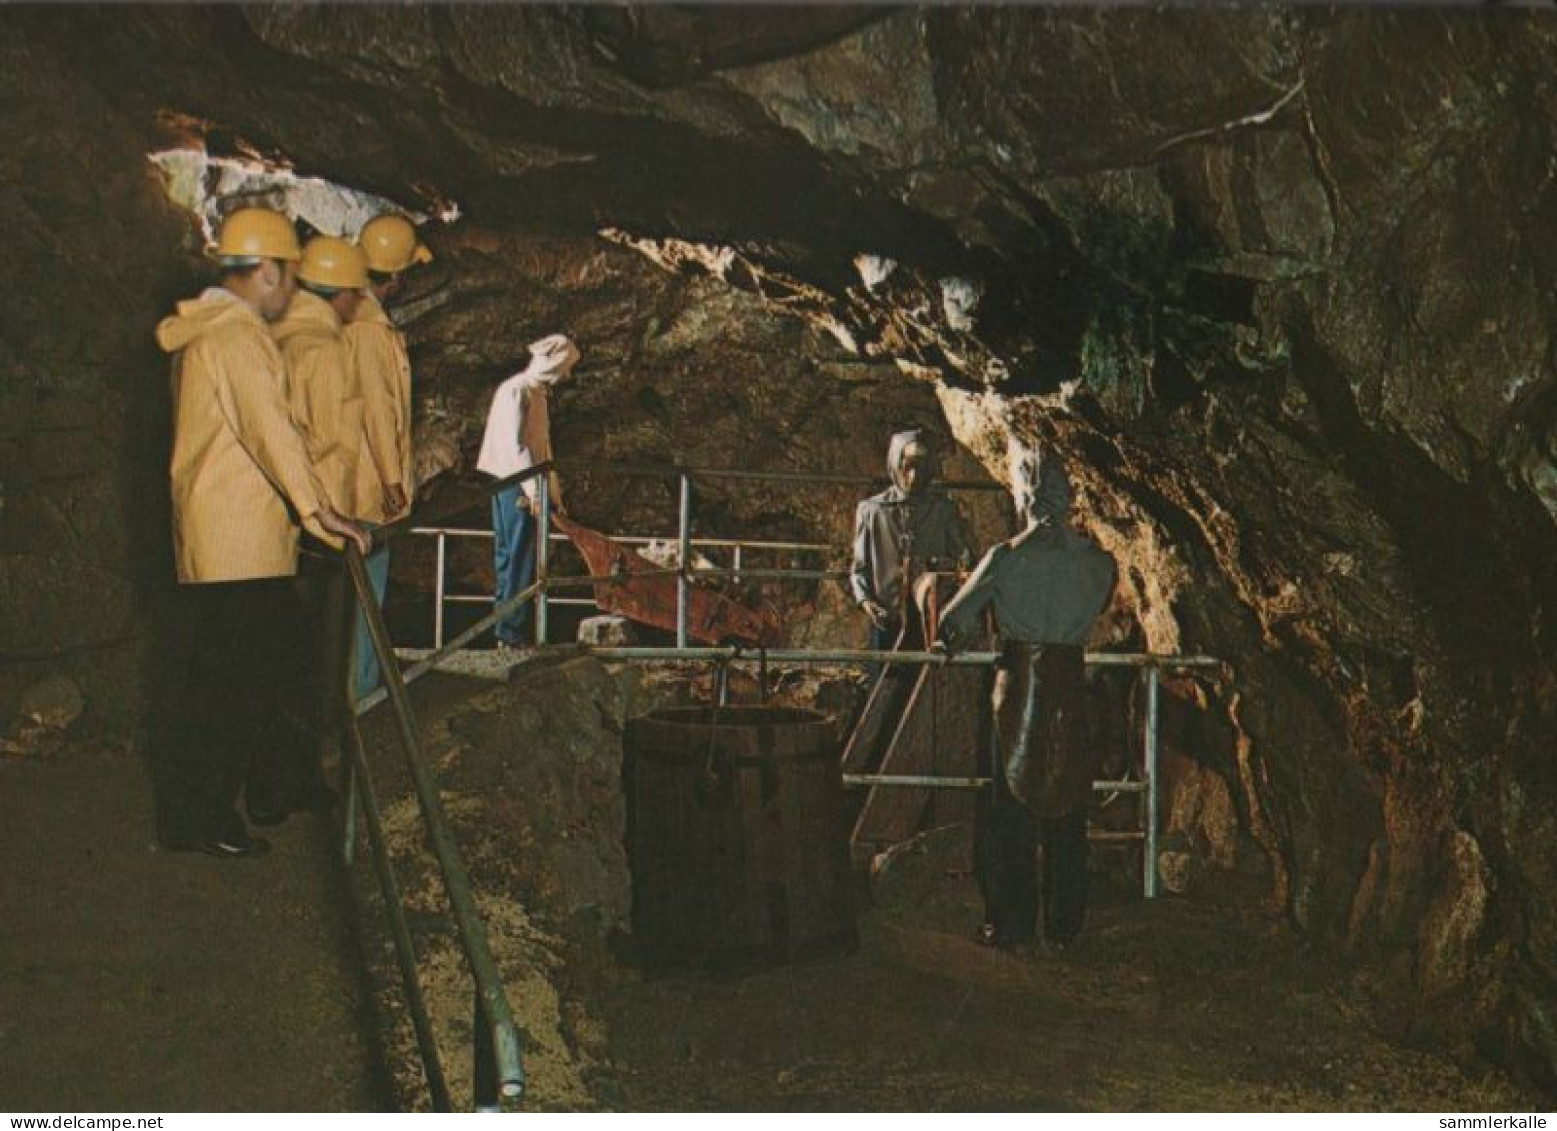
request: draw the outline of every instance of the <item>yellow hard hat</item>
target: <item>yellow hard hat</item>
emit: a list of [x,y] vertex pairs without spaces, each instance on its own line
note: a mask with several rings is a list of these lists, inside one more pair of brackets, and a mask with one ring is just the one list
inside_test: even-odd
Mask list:
[[301,256],[295,230],[290,220],[282,214],[265,208],[245,207],[234,211],[223,220],[215,252],[216,257],[227,259],[272,259],[297,261]]
[[297,277],[302,283],[339,290],[360,289],[368,285],[366,258],[361,249],[347,240],[328,236],[318,236],[309,241],[303,251]]
[[407,219],[395,214],[383,214],[367,222],[359,232],[358,243],[366,255],[368,269],[385,274],[398,273],[415,264],[424,264],[432,261],[432,253],[418,241],[415,229]]

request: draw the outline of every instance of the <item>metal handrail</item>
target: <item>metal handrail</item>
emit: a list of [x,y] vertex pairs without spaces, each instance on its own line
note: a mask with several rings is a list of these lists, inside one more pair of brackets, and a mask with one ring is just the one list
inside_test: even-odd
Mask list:
[[[824,486],[883,486],[891,484],[885,476],[844,475],[822,472],[756,471],[747,469],[688,467],[675,464],[643,464],[628,462],[585,462],[566,459],[554,462],[559,469],[601,471],[641,477],[673,477],[688,476],[715,479],[741,479]],[[945,490],[1006,492],[1007,486],[998,483],[982,481],[938,481],[936,485]]]
[[[831,544],[702,537],[694,536],[691,541],[693,548],[733,548],[785,550],[822,553],[836,551],[837,547]],[[428,536],[473,537],[491,539],[494,535],[492,529],[432,525],[411,527],[409,533]],[[627,545],[650,545],[667,541],[669,539],[648,535],[611,534],[612,541]],[[572,540],[564,533],[551,533],[548,538],[551,543],[568,543]]]
[[[489,494],[558,466],[639,476],[674,477],[678,480],[677,542],[680,553],[680,568],[665,571],[677,578],[676,644],[674,648],[586,648],[601,659],[750,661],[782,663],[831,662],[912,665],[988,666],[996,661],[995,653],[893,652],[852,649],[814,650],[699,648],[689,646],[690,588],[695,577],[750,577],[822,580],[847,578],[847,571],[742,568],[740,540],[735,540],[736,568],[699,568],[689,565],[690,550],[700,542],[691,536],[691,478],[698,477],[824,485],[871,486],[886,483],[886,479],[811,472],[774,472],[659,464],[605,463],[583,464],[567,461],[543,463],[486,488]],[[1088,664],[1137,666],[1145,670],[1148,706],[1143,726],[1144,781],[1136,792],[1144,793],[1143,895],[1154,898],[1157,885],[1155,862],[1158,827],[1158,720],[1161,670],[1221,666],[1215,657],[1100,653],[1087,655]],[[583,580],[596,585],[607,579],[550,579],[546,567],[550,513],[549,475],[540,480],[537,549],[536,584],[510,599],[406,673],[407,682],[435,668],[440,662],[532,597],[536,603],[536,644],[545,646],[548,591],[566,581]],[[439,533],[439,592],[435,635],[441,643],[444,539]],[[999,483],[952,482],[940,484],[946,490],[1005,490]],[[394,533],[427,528],[426,519],[413,528],[406,517]],[[364,711],[385,697],[377,691],[358,706]]]
[[[427,840],[437,864],[475,987],[474,1029],[474,1099],[478,1110],[497,1110],[503,1098],[515,1100],[523,1094],[524,1078],[518,1034],[506,993],[489,945],[485,925],[473,900],[469,877],[442,806],[437,782],[424,763],[415,717],[363,559],[354,543],[345,546],[345,561],[359,613],[364,617],[381,671],[384,688],[392,704],[402,746],[427,833]],[[370,838],[386,902],[393,900],[396,946],[434,1106],[448,1106],[448,1096],[415,970],[415,961],[382,831],[373,787],[354,718],[348,721],[354,746],[347,805],[354,813],[356,795],[361,792]]]
[[[819,472],[775,472],[720,468],[695,468],[669,464],[603,463],[584,464],[573,461],[547,461],[485,487],[485,494],[494,494],[507,486],[558,468],[583,469],[646,477],[675,477],[678,482],[678,522],[677,539],[681,566],[677,573],[676,643],[679,648],[689,647],[690,588],[696,577],[822,580],[841,580],[850,576],[846,570],[752,569],[744,567],[741,557],[743,547],[759,545],[831,552],[833,547],[815,544],[755,543],[725,539],[694,539],[691,534],[691,481],[693,477],[736,479],[837,486],[878,486],[889,481],[881,477],[853,476]],[[411,525],[409,514],[377,532],[385,541],[408,532],[434,534],[438,539],[437,582],[434,616],[434,647],[441,649],[445,601],[443,591],[446,568],[445,536],[451,533],[461,536],[475,536],[483,532],[460,529],[443,530],[425,521]],[[545,644],[548,601],[545,579],[550,533],[549,474],[540,478],[537,521],[536,575],[543,582],[535,601],[536,644]],[[700,568],[689,565],[691,548],[701,545],[734,547],[734,568]],[[996,483],[953,481],[939,484],[945,490],[1004,491],[1004,486]],[[470,502],[448,512],[452,516],[470,508]],[[638,536],[627,536],[620,540],[635,543]]]
[[[838,547],[822,543],[692,537],[689,544],[693,548],[733,549],[733,568],[695,568],[686,572],[695,577],[724,577],[762,579],[787,579],[842,580],[848,576],[848,571],[810,571],[744,566],[743,552],[747,550],[769,550],[819,554],[836,552]],[[447,593],[447,537],[493,539],[492,529],[425,525],[416,525],[403,532],[437,539],[435,569],[433,647],[438,650],[444,649],[444,606],[449,603],[489,603],[495,598],[489,593]],[[536,596],[537,610],[543,605],[594,605],[592,600],[554,599],[548,595],[553,586],[547,585],[545,594]],[[613,535],[612,540],[620,544],[647,545],[668,540],[646,535]],[[572,540],[564,533],[548,533],[548,543],[567,543]],[[538,555],[538,567],[545,555]],[[382,701],[382,695],[372,703]],[[564,582],[573,579],[555,579]]]
[[[383,829],[383,823],[359,726],[354,717],[348,720],[350,796],[360,797],[375,869],[390,922],[396,957],[433,1110],[440,1112],[452,1111],[453,1105],[416,966],[415,950],[407,922],[403,900]],[[355,839],[350,818],[347,823],[345,863],[352,864],[351,850]],[[348,817],[355,813],[356,805],[348,807]]]
[[[697,648],[581,646],[582,650],[603,659],[618,660],[712,660],[724,662],[783,663],[862,663],[913,666],[990,666],[1000,659],[1000,653],[989,651],[950,652],[941,650],[897,651],[862,649],[766,649],[737,645]],[[1090,665],[1139,667],[1149,669],[1221,668],[1223,661],[1212,656],[1144,653],[1086,652],[1084,661]]]

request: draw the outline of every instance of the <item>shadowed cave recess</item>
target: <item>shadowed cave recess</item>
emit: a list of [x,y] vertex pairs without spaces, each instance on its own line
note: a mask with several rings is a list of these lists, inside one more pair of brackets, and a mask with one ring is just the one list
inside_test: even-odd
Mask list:
[[[132,734],[139,721],[158,601],[170,583],[166,492],[167,374],[150,329],[203,279],[201,210],[231,197],[282,204],[320,230],[348,235],[384,201],[416,214],[436,262],[413,278],[399,314],[416,370],[416,452],[429,497],[470,472],[489,391],[542,333],[566,331],[585,358],[553,407],[558,451],[573,459],[878,474],[891,430],[918,423],[945,438],[951,477],[1003,481],[1011,435],[1063,451],[1090,531],[1121,565],[1112,647],[1219,656],[1221,674],[1165,683],[1166,788],[1187,895],[1236,882],[1275,924],[1340,952],[1392,1033],[1502,1066],[1548,1094],[1557,1088],[1557,386],[1553,373],[1557,22],[1531,12],[539,7],[9,8],[0,15],[0,189],[11,283],[0,297],[0,716],[15,719],[30,688],[68,677],[86,698],[82,729]],[[854,492],[710,480],[696,502],[708,532],[847,545]],[[673,483],[624,484],[583,467],[567,479],[570,510],[601,530],[670,530]],[[793,644],[854,644],[864,628],[832,586],[818,586],[785,606]],[[395,595],[425,599],[431,568],[425,546],[396,559]],[[1004,528],[992,501],[977,518],[986,542]]]

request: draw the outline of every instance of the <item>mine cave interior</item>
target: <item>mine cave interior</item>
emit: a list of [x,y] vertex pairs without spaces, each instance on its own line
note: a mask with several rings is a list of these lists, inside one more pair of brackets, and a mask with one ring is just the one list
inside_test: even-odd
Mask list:
[[[1557,1093],[1557,289],[1553,285],[1557,25],[1532,10],[584,5],[18,6],[0,11],[0,190],[14,283],[0,294],[0,748],[0,999],[0,1097],[35,1110],[695,1110],[1541,1110]],[[173,404],[157,321],[213,279],[206,247],[234,206],[281,211],[302,234],[346,237],[386,210],[412,218],[433,259],[407,274],[390,314],[409,346],[416,511],[395,533],[382,628],[406,680],[325,745],[352,813],[294,815],[264,860],[215,862],[157,846],[147,714],[174,577],[168,474]],[[982,947],[973,789],[929,789],[920,777],[974,779],[987,670],[930,658],[878,705],[878,754],[850,761],[880,670],[859,657],[868,625],[845,586],[857,504],[885,484],[888,438],[907,428],[928,436],[980,552],[1020,530],[1011,469],[1016,445],[1055,453],[1073,482],[1075,526],[1112,558],[1118,579],[1088,648],[1159,662],[1091,664],[1085,699],[1104,783],[1092,795],[1087,926],[1070,946]],[[499,652],[485,633],[428,665],[492,609],[490,484],[474,469],[492,391],[552,332],[579,345],[577,370],[551,394],[551,431],[567,505],[547,546],[545,647]],[[664,573],[656,620],[598,622],[584,536],[599,530]],[[772,634],[733,658],[675,623],[691,601]],[[754,831],[783,812],[782,852]],[[870,788],[869,773],[915,776],[917,784]],[[785,904],[773,867],[808,895]]]

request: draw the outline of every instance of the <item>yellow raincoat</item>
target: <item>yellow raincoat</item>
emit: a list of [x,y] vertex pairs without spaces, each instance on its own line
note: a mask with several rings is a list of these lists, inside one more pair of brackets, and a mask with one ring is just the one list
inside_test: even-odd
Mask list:
[[357,379],[341,335],[341,321],[327,300],[300,289],[283,318],[272,325],[271,332],[285,359],[291,415],[303,434],[314,470],[336,510],[347,517],[362,518],[356,494],[359,439],[362,429],[363,405]]
[[410,501],[413,488],[411,433],[411,371],[403,337],[394,327],[376,298],[367,293],[343,334],[359,384],[363,406],[363,429],[357,463],[356,516],[368,522],[383,523],[397,516],[386,513],[383,503],[384,487],[399,482]]
[[311,468],[303,440],[289,416],[283,362],[260,314],[228,290],[212,287],[197,298],[183,302],[156,329],[158,344],[173,357],[173,441],[170,465],[175,563],[180,583],[235,581],[290,575],[296,573],[298,530],[287,504],[317,533],[315,518],[325,494]]

